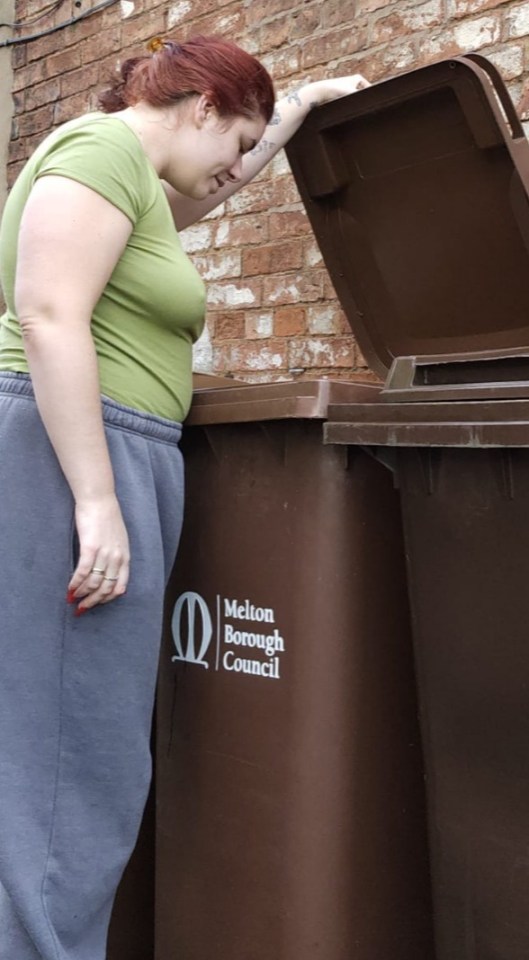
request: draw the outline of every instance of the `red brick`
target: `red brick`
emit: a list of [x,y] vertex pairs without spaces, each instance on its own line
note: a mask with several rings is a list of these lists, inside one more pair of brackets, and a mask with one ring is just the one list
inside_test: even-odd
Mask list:
[[487,51],[487,57],[499,70],[504,80],[510,80],[521,75],[524,68],[524,45],[504,44],[500,50],[494,51]]
[[15,5],[15,19],[17,22],[30,20],[34,17],[43,13],[45,9],[50,6],[49,0],[24,0],[24,2],[17,2]]
[[244,276],[261,275],[266,274],[271,272],[271,246],[258,246],[243,251],[242,272]]
[[271,181],[269,189],[270,207],[279,207],[299,203],[300,197],[294,180],[292,176],[286,176],[277,178]]
[[81,54],[80,49],[77,45],[76,47],[69,47],[47,58],[45,66],[47,76],[51,77],[74,69],[80,66],[81,62]]
[[337,295],[329,275],[325,269],[324,270],[323,296],[324,300],[337,300]]
[[400,37],[407,36],[414,32],[422,30],[432,26],[439,25],[443,19],[443,12],[441,0],[430,0],[430,2],[408,8],[395,7],[389,15],[378,18],[373,25],[370,38],[371,43],[375,45],[387,42]]
[[[95,35],[101,35],[110,26],[109,21],[105,19],[104,12],[99,12],[72,25],[64,31],[65,35],[65,41],[64,45],[68,47],[74,45],[80,44],[81,41],[86,39]],[[112,24],[116,24],[116,18],[115,11],[111,7],[109,12],[112,12]]]
[[14,92],[19,90],[26,89],[32,85],[41,82],[45,77],[45,66],[46,60],[33,62],[31,65],[17,69],[14,73],[13,84],[12,89]]
[[239,192],[235,193],[226,203],[226,209],[229,214],[238,215],[242,215],[253,211],[253,213],[269,209],[271,202],[270,198],[271,190],[270,181],[261,181],[259,182],[252,182],[246,186]]
[[268,237],[268,221],[265,219],[259,219],[254,216],[244,216],[231,220],[225,219],[220,222],[216,228],[215,235],[215,247],[222,247],[231,245],[239,246],[262,243],[267,241]]
[[51,54],[63,48],[63,35],[64,30],[56,33],[44,36],[27,44],[27,62],[41,60]]
[[252,371],[273,370],[285,370],[287,359],[287,341],[257,340],[230,344],[215,347],[213,364],[214,372],[223,374]]
[[339,69],[345,73],[359,73],[366,77],[369,81],[374,82],[385,79],[416,67],[422,63],[429,63],[438,58],[433,56],[422,56],[422,50],[425,39],[416,35],[409,40],[394,42],[373,52],[366,51],[341,63]]
[[13,107],[13,114],[16,116],[24,113],[25,109],[26,95],[25,91],[19,91],[18,93],[14,93],[12,97]]
[[316,5],[296,11],[292,14],[290,19],[289,40],[297,40],[309,36],[313,36],[318,32],[326,4],[322,3],[317,3]]
[[243,251],[243,275],[272,274],[292,270],[298,270],[302,267],[303,257],[302,245],[300,240],[294,240],[284,243],[277,243],[265,246],[261,246]]
[[240,249],[218,253],[211,252],[204,256],[195,254],[192,259],[197,269],[205,281],[215,281],[221,279],[237,277],[241,277],[241,260],[242,258]]
[[215,34],[226,37],[236,41],[241,35],[244,29],[244,16],[242,10],[234,8],[234,11],[227,10],[223,10],[207,17],[201,20],[197,23],[194,21],[181,25],[185,28],[185,36],[189,36],[199,32],[206,35],[210,35]]
[[27,0],[23,3],[19,0],[15,4],[15,12],[14,17],[15,21],[20,22],[33,19],[33,17],[39,16],[50,4],[45,2],[47,0]]
[[289,211],[270,214],[269,219],[269,231],[270,239],[281,239],[286,237],[299,236],[307,236],[310,232],[310,228],[307,216],[305,212],[301,211]]
[[270,337],[273,331],[273,315],[272,311],[265,311],[260,310],[256,311],[245,311],[245,329],[244,334],[246,339],[265,339]]
[[260,57],[261,61],[271,74],[277,84],[279,80],[297,73],[300,69],[302,46],[289,45],[283,50],[279,50],[269,54]]
[[447,0],[447,13],[449,19],[464,17],[506,4],[511,4],[513,0]]
[[286,337],[297,336],[306,332],[306,315],[304,307],[283,307],[276,310],[274,316],[274,334],[279,337]]
[[89,97],[87,93],[82,93],[59,101],[55,104],[54,115],[54,124],[58,125],[67,121],[75,118],[90,110]]
[[390,0],[390,4],[387,0],[356,0],[356,14],[360,15],[364,13],[368,13],[386,6],[395,5],[400,1],[398,0]]
[[25,98],[25,109],[29,111],[33,110],[47,103],[54,103],[60,96],[60,80],[56,78],[31,87],[26,91]]
[[[122,39],[122,46],[126,48],[132,45],[140,44],[145,47],[146,41],[158,35],[165,33],[165,11],[161,8],[157,8],[139,17],[129,18],[123,21],[121,29]],[[147,53],[146,48],[142,52]],[[136,54],[142,51],[135,51]]]
[[293,5],[292,0],[261,0],[261,2],[256,2],[256,0],[251,0],[246,9],[246,20],[248,28],[260,26],[265,19],[269,19],[283,12],[290,13]]
[[261,306],[262,299],[262,284],[260,278],[239,278],[235,280],[227,281],[210,282],[207,287],[207,301],[210,308],[227,309],[241,309]]
[[261,50],[269,51],[274,48],[282,46],[288,39],[292,21],[290,15],[286,14],[285,15],[269,22],[264,23],[259,30],[259,45]]
[[365,47],[367,40],[367,31],[365,27],[359,27],[354,30],[349,26],[341,30],[335,30],[325,34],[319,34],[302,47],[302,65],[305,70],[316,64],[325,64],[357,51]]
[[22,137],[29,136],[49,130],[53,122],[53,109],[52,105],[48,104],[32,112],[19,117],[17,122],[18,136]]
[[187,5],[189,9],[185,9],[186,5],[178,0],[174,0],[168,4],[167,12],[166,29],[169,35],[174,34],[178,31],[178,40],[181,36],[180,31],[182,23],[190,20],[195,21],[199,18],[206,15],[217,9],[220,4],[217,0],[191,0]]
[[307,327],[310,334],[317,336],[326,336],[346,333],[350,333],[350,328],[338,303],[330,301],[322,304],[318,303],[310,306],[307,312]]
[[321,5],[321,24],[323,28],[329,28],[345,24],[350,24],[353,30],[356,16],[356,0],[326,0]]
[[15,140],[11,140],[9,144],[9,162],[13,162],[26,159],[28,154],[26,145],[27,141],[24,139],[17,139]]
[[120,30],[118,26],[99,35],[86,39],[80,44],[81,52],[81,59],[83,64],[98,60],[103,56],[120,49]]
[[323,291],[323,271],[313,271],[309,274],[305,273],[297,274],[288,274],[282,277],[276,276],[263,278],[263,303],[267,305],[279,305],[295,303],[311,302],[321,299]]
[[212,318],[213,339],[218,340],[243,339],[245,335],[245,318],[244,311],[240,310],[234,310],[224,313],[214,314]]
[[509,84],[510,94],[518,114],[521,120],[527,120],[529,116],[529,79],[526,78],[524,81],[513,84]]
[[25,153],[26,157],[30,157],[40,144],[44,138],[45,134],[40,133],[33,136],[24,138],[23,142],[24,144]]
[[289,367],[300,368],[312,368],[355,367],[355,340],[351,337],[307,338],[292,340],[288,342],[288,353]]
[[501,31],[501,22],[499,13],[493,12],[486,16],[462,22],[451,28],[440,33],[421,39],[420,53],[421,61],[426,63],[443,58],[494,44],[499,40]]
[[26,45],[21,44],[13,46],[12,57],[12,65],[14,70],[18,69],[26,65],[27,60],[26,49]]
[[25,161],[18,161],[20,162],[10,163],[7,167],[7,184],[9,188],[11,188],[25,164]]
[[84,93],[94,86],[98,85],[99,77],[99,66],[96,62],[84,66],[77,70],[72,71],[64,75],[61,79],[61,98],[66,98],[77,93]]

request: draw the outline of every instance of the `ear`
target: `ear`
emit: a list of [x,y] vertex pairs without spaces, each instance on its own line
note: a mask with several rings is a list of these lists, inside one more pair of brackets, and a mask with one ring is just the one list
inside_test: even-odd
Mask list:
[[198,127],[201,127],[210,122],[218,117],[217,112],[211,97],[207,94],[200,94],[196,100],[194,106],[194,118]]

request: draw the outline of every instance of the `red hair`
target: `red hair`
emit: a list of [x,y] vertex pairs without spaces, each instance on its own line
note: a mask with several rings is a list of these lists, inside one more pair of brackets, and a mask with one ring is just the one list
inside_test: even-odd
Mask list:
[[122,64],[119,77],[99,96],[99,106],[105,113],[112,113],[143,100],[154,106],[165,106],[176,103],[194,95],[207,95],[221,116],[242,116],[252,117],[261,114],[268,123],[272,117],[275,97],[271,77],[261,63],[234,43],[215,36],[196,36],[180,44],[171,39],[152,42],[153,54],[128,59]]

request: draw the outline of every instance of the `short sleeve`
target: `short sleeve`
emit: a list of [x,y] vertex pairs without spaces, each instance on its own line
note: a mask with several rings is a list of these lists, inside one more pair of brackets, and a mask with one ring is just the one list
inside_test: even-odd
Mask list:
[[35,171],[35,179],[48,175],[63,176],[77,181],[91,188],[120,209],[135,225],[144,211],[146,204],[147,177],[145,167],[146,157],[134,134],[122,120],[105,116],[94,119],[87,119],[83,124],[65,129],[53,143],[49,144]]

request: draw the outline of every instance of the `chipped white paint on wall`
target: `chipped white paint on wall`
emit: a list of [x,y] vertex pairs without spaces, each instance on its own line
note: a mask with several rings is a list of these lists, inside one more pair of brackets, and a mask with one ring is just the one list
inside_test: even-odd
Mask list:
[[284,366],[284,357],[280,354],[274,353],[270,348],[261,348],[256,355],[247,356],[245,359],[245,368],[249,370],[275,369],[279,369]]
[[191,226],[185,229],[180,235],[183,248],[187,253],[192,253],[208,249],[211,241],[211,228],[209,224],[202,223]]
[[299,288],[296,284],[285,282],[278,280],[276,288],[269,294],[269,299],[271,303],[279,302],[298,302],[301,298]]
[[176,25],[178,23],[191,11],[192,5],[188,0],[180,0],[180,2],[173,4],[169,9],[167,15],[167,25],[169,29]]
[[491,17],[485,17],[459,25],[454,32],[456,41],[462,50],[473,50],[497,42],[500,37],[500,25],[498,21]]
[[120,5],[122,18],[124,19],[131,15],[134,11],[135,7],[135,3],[130,0],[120,0]]
[[255,295],[250,288],[239,288],[232,284],[223,285],[219,284],[211,284],[208,289],[207,302],[211,305],[218,305],[233,306],[250,305],[255,302]]
[[215,243],[216,246],[220,246],[224,244],[228,241],[229,235],[229,225],[228,221],[221,221],[218,226],[216,234]]
[[210,373],[213,369],[213,351],[208,328],[206,326],[201,336],[193,347],[193,371],[197,373]]
[[247,337],[251,339],[270,338],[273,333],[273,316],[271,312],[266,313],[259,313],[254,316],[247,317],[245,324],[245,332]]
[[241,275],[241,251],[235,251],[221,256],[208,256],[204,257],[198,256],[194,257],[194,262],[200,274],[204,280],[217,280]]

